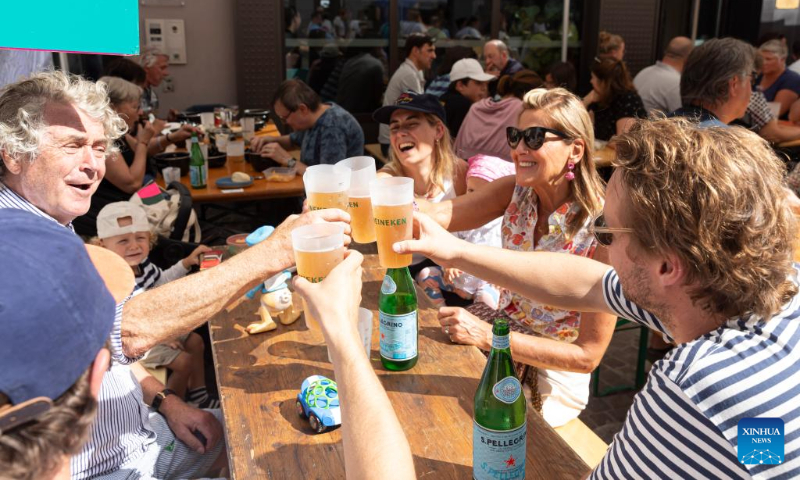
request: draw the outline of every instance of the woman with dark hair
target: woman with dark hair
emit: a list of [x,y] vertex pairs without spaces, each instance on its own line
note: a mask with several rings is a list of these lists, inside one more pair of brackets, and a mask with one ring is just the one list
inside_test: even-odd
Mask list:
[[479,101],[473,104],[460,127],[454,146],[456,154],[461,158],[468,159],[475,155],[480,154],[502,158],[507,161],[512,161],[509,147],[506,138],[506,129],[510,126],[515,127],[522,109],[522,99],[527,92],[542,85],[542,81],[538,74],[530,70],[522,70],[513,75],[505,75],[498,81],[498,93],[502,98],[497,101],[490,97]]
[[551,65],[545,77],[544,85],[547,89],[561,87],[559,88],[564,88],[572,93],[576,93],[577,85],[577,74],[574,66],[568,62],[558,62],[552,65]]
[[591,114],[594,123],[595,139],[607,141],[613,136],[627,132],[637,118],[646,118],[647,114],[642,99],[637,93],[624,62],[611,58],[595,59],[591,69],[591,82],[593,89],[583,100]]
[[137,63],[126,58],[118,58],[109,63],[105,69],[105,76],[121,78],[142,88],[145,88],[146,78],[146,72],[144,68]]

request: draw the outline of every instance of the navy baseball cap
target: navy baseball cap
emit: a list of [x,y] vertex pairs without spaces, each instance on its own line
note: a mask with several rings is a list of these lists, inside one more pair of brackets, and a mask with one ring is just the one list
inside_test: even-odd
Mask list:
[[[0,390],[16,408],[0,405],[0,429],[7,430],[44,412],[49,408],[48,400],[55,400],[67,391],[88,368],[108,339],[114,323],[116,300],[102,279],[107,278],[116,290],[125,289],[130,293],[134,285],[133,272],[122,258],[107,250],[93,254],[103,275],[98,272],[85,245],[77,235],[54,221],[18,209],[0,209],[0,252],[4,252],[0,278]],[[34,408],[21,409],[24,402],[39,404]]]
[[446,125],[446,114],[442,105],[436,96],[429,94],[420,94],[410,91],[402,94],[398,97],[394,105],[384,106],[376,110],[373,114],[373,119],[380,123],[389,124],[393,112],[397,110],[407,110],[432,114],[440,118]]

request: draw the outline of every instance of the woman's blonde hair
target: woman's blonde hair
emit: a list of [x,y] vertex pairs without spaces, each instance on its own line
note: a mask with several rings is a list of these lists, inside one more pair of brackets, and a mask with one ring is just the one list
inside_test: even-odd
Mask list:
[[598,56],[605,57],[620,49],[624,43],[624,39],[619,35],[604,31],[600,31],[598,35],[598,51],[597,49]]
[[583,227],[587,219],[598,215],[602,210],[602,200],[604,196],[604,185],[597,172],[593,158],[594,144],[594,129],[589,115],[581,99],[563,88],[545,89],[540,88],[528,92],[523,99],[523,113],[527,110],[541,111],[547,118],[546,126],[566,133],[572,141],[582,139],[585,145],[582,159],[576,163],[573,171],[575,178],[569,184],[571,197],[581,207],[576,214],[567,220],[567,237],[571,238]]
[[[433,165],[431,175],[431,183],[442,192],[445,190],[445,185],[448,180],[452,182],[454,174],[456,170],[456,165],[459,160],[455,154],[452,146],[453,140],[446,125],[435,115],[425,113],[424,118],[433,128],[440,124],[444,132],[443,137],[434,144],[433,149]],[[382,169],[394,176],[405,176],[402,165],[397,158],[394,152],[394,147],[390,147],[388,161],[385,167]]]
[[750,131],[740,128],[702,128],[684,119],[653,119],[637,121],[629,132],[616,138],[616,172],[625,188],[625,223],[634,229],[633,235],[639,245],[658,254],[671,253],[679,256],[687,271],[686,285],[691,285],[691,299],[711,314],[719,314],[727,318],[753,313],[768,321],[798,290],[790,279],[794,274],[792,258],[796,226],[783,186],[784,165],[765,140]]

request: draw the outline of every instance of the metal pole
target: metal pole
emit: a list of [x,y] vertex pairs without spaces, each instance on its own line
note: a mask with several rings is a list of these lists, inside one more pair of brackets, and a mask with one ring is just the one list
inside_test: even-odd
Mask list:
[[566,62],[567,60],[568,39],[569,33],[569,16],[570,0],[564,0],[563,5],[564,10],[563,11],[562,34],[561,57],[562,62]]
[[697,40],[697,33],[699,20],[699,16],[700,0],[693,0],[692,22],[691,39],[693,43]]
[[66,73],[69,73],[68,57],[67,53],[63,52],[58,52],[58,56],[60,65],[62,71]]

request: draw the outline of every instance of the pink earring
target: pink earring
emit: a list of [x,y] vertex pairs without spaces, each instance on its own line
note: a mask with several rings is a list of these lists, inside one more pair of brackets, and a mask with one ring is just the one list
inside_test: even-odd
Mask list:
[[565,174],[565,178],[569,181],[570,181],[574,180],[575,176],[573,172],[575,165],[573,162],[569,162],[567,166],[569,171]]

